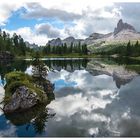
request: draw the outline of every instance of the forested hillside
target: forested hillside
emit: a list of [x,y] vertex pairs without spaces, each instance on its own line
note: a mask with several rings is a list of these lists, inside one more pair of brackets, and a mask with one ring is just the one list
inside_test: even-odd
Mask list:
[[116,54],[120,56],[133,56],[135,57],[140,56],[140,45],[139,41],[134,42],[136,43],[129,41],[128,43],[122,44],[116,44],[118,43],[114,44],[110,44],[100,47],[93,47],[95,48],[91,51],[95,54],[106,55],[112,55]]
[[31,50],[28,46],[27,48],[24,40],[21,36],[16,34],[15,32],[12,37],[11,37],[9,33],[6,33],[4,30],[3,32],[0,28],[0,52],[4,52],[7,51],[14,55],[15,56],[24,56],[28,53],[32,53],[32,48]]
[[72,54],[87,55],[88,53],[87,45],[85,44],[81,44],[80,42],[76,45],[72,43],[71,43],[69,47],[66,43],[65,43],[60,46],[53,46],[47,45],[44,47],[43,48],[43,54],[45,55],[52,54],[63,55]]

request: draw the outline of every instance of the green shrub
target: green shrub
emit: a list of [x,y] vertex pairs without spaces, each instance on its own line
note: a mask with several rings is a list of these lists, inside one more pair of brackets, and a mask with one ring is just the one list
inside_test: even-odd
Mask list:
[[5,77],[6,79],[7,84],[8,84],[14,81],[32,81],[32,77],[22,72],[18,71],[13,71],[15,72],[11,72],[5,75],[7,76]]

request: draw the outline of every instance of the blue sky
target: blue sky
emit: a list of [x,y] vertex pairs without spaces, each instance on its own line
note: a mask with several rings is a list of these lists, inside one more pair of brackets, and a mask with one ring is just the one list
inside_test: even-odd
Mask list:
[[15,30],[19,28],[25,27],[25,25],[32,28],[36,23],[37,23],[39,22],[35,19],[29,20],[31,19],[24,19],[21,17],[21,13],[24,13],[25,8],[24,10],[24,8],[20,8],[20,9],[14,12],[12,12],[12,14],[8,20],[8,21],[5,26],[2,27],[5,28],[9,30]]
[[[19,28],[21,28],[27,26],[31,28],[32,29],[36,24],[47,23],[51,24],[52,26],[57,28],[60,29],[64,28],[64,23],[62,21],[58,20],[55,18],[40,18],[42,19],[35,18],[31,19],[22,17],[22,14],[23,16],[25,12],[26,14],[26,9],[23,7],[21,7],[21,8],[14,12],[12,14],[8,20],[8,21],[5,26],[2,26],[5,28],[9,30],[15,30]],[[71,26],[73,25],[72,22],[68,21],[70,22],[67,22],[67,25]]]
[[124,21],[129,23],[133,25],[136,29],[136,30],[140,31],[139,22],[140,7],[140,3],[123,3],[118,2],[116,3],[110,0],[108,1],[98,0],[100,1],[86,0],[58,0],[42,0],[19,0],[21,1],[13,0],[12,1],[6,0],[1,0],[0,7],[0,27],[8,32],[12,35],[15,32],[23,37],[27,41],[41,45],[46,44],[48,40],[59,37],[61,38],[65,38],[69,36],[72,36],[76,38],[83,38],[83,39],[87,37],[91,34],[95,32],[104,33],[108,33],[113,31],[119,19],[123,19]]

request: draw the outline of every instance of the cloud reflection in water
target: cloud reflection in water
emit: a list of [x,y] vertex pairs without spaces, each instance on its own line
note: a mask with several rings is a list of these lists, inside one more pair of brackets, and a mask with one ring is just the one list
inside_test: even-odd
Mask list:
[[[110,117],[106,115],[102,112],[96,110],[103,110],[106,108],[107,104],[111,104],[112,102],[118,94],[118,89],[115,84],[112,77],[105,75],[93,76],[86,71],[84,70],[77,70],[72,73],[70,73],[64,70],[62,70],[59,72],[51,73],[49,76],[49,80],[50,80],[55,83],[56,88],[58,83],[57,83],[59,79],[63,79],[65,82],[69,83],[73,82],[77,84],[70,86],[72,87],[63,87],[60,89],[56,89],[55,94],[57,98],[53,101],[51,103],[48,107],[54,110],[56,113],[55,119],[50,120],[48,123],[47,128],[48,126],[47,131],[49,136],[96,136],[100,135],[104,136],[107,135],[111,135],[109,129]],[[68,93],[63,93],[63,92],[67,92]],[[55,128],[53,127],[56,126]]]
[[[140,122],[140,112],[139,108],[140,104],[140,85],[139,87],[140,80],[139,76],[135,78],[130,82],[118,89],[112,77],[105,75],[93,76],[84,70],[77,70],[72,73],[70,73],[64,70],[59,71],[61,72],[56,72],[53,76],[53,73],[50,74],[49,79],[54,82],[61,78],[66,82],[75,82],[76,84],[69,87],[63,87],[55,91],[56,98],[48,107],[55,111],[57,116],[48,122],[47,129],[48,136],[80,136],[78,137],[85,136],[101,137],[118,136],[140,136],[140,124],[136,122]],[[57,82],[55,86],[57,87]]]

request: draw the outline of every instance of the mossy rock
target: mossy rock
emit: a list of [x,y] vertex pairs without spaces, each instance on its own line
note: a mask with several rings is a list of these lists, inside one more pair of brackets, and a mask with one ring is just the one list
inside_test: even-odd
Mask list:
[[15,72],[11,72],[7,74],[6,75],[6,81],[7,83],[5,87],[5,94],[4,103],[6,104],[10,102],[12,98],[13,93],[20,87],[23,86],[27,87],[31,92],[31,93],[34,92],[36,93],[39,99],[39,103],[46,103],[50,102],[48,100],[48,98],[45,92],[42,87],[38,86],[34,80],[35,79],[31,76],[22,72],[18,71],[13,71]]

